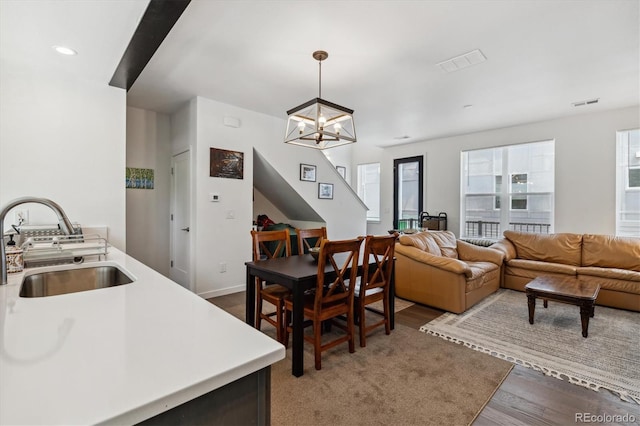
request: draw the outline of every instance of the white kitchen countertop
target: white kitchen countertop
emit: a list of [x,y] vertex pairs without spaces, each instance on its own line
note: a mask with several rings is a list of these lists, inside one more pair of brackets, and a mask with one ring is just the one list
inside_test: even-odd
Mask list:
[[[165,411],[279,361],[285,357],[285,349],[281,344],[137,261],[112,247],[107,260],[92,263],[119,265],[135,279],[133,283],[114,287],[56,296],[33,298],[19,298],[18,293],[24,273],[9,274],[8,285],[0,286],[0,425],[31,424],[133,424]],[[29,268],[26,273],[60,268]],[[86,263],[78,266],[63,265],[63,269],[90,265]]]

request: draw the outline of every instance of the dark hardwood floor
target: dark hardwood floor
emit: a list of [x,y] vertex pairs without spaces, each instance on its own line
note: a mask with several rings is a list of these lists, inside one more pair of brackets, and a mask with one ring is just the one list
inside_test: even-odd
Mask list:
[[[542,373],[522,366],[516,365],[475,420],[473,426],[498,425],[510,426],[525,425],[573,425],[583,423],[598,425],[640,425],[640,405],[623,401],[617,396],[605,390],[598,392],[551,377],[546,376]],[[413,328],[418,328],[442,314],[440,310],[416,304],[395,313],[395,322]],[[208,300],[214,304],[242,319],[244,314],[245,293],[241,292]]]

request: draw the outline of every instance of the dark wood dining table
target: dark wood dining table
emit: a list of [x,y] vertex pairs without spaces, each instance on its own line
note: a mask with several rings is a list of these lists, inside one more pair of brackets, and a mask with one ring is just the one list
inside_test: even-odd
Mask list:
[[[303,254],[250,262],[246,262],[246,323],[255,326],[255,308],[256,304],[255,283],[256,277],[267,282],[276,283],[286,287],[292,291],[293,299],[292,338],[292,374],[297,377],[302,376],[304,370],[303,347],[304,343],[303,336],[303,326],[304,316],[303,307],[305,290],[316,287],[318,268],[318,262],[309,254]],[[395,271],[391,275],[390,296],[390,328],[394,329],[394,319]],[[331,279],[336,276],[331,265],[327,265],[325,272],[327,278]],[[358,275],[362,275],[364,261],[360,258]],[[375,265],[372,257],[368,263],[369,267]]]

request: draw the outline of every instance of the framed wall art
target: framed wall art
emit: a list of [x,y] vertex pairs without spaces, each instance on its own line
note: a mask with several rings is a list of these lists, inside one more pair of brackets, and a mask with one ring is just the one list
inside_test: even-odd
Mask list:
[[235,179],[243,179],[243,160],[244,154],[241,152],[227,150],[214,148],[210,148],[210,177],[217,177]]
[[154,169],[133,168],[127,167],[126,169],[125,184],[125,188],[146,189],[154,189]]
[[343,179],[346,179],[346,167],[340,166],[336,166],[336,169]]
[[319,183],[318,186],[318,198],[321,199],[333,199],[333,191],[334,185],[330,183]]
[[316,165],[300,164],[300,180],[303,181],[315,182],[316,180]]

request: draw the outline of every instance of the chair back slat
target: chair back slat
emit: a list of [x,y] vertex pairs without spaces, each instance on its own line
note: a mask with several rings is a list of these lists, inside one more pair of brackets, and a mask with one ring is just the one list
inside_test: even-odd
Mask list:
[[[304,254],[309,252],[310,248],[315,247],[320,247],[321,241],[327,238],[327,234],[326,227],[320,227],[322,228],[308,229],[300,229],[296,228],[295,231],[297,235],[298,247],[298,251],[300,255]],[[311,244],[311,240],[315,240],[313,247]]]
[[[327,239],[323,239],[320,245],[320,252],[318,262],[318,276],[314,304],[314,308],[317,312],[321,312],[323,308],[332,306],[341,302],[353,304],[354,290],[354,286],[348,284],[355,282],[358,271],[358,264],[360,248],[362,244],[363,237],[359,237],[355,239],[347,240],[331,241]],[[329,263],[331,266],[331,276],[335,273],[336,277],[332,280],[326,276],[325,269]]]
[[370,235],[366,237],[363,256],[364,259],[373,259],[375,264],[364,268],[363,275],[359,291],[359,297],[364,297],[366,291],[380,287],[386,288],[387,292],[390,284],[395,250],[396,235],[380,236],[374,236]]
[[260,260],[262,254],[266,255],[268,259],[287,256],[291,256],[291,246],[289,230],[287,229],[282,230],[268,231],[251,231],[252,240],[253,258],[254,261]]

